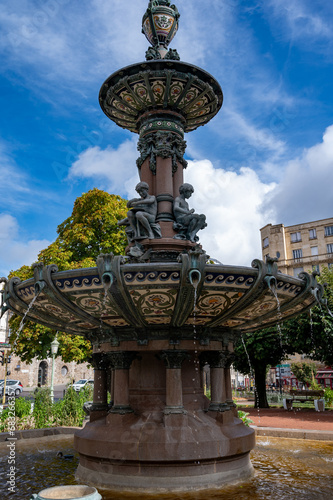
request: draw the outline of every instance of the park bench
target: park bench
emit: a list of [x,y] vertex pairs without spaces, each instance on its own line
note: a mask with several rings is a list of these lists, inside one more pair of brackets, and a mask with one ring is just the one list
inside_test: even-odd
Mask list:
[[284,409],[291,410],[293,406],[293,402],[297,401],[298,402],[306,402],[313,401],[317,411],[324,411],[324,403],[323,399],[324,394],[324,390],[306,390],[290,389],[289,394],[293,397],[283,399]]

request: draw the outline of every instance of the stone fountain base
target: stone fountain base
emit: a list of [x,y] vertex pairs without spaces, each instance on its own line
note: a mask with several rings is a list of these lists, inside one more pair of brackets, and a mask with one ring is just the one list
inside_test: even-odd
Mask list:
[[252,474],[252,467],[249,457],[249,452],[255,445],[254,431],[248,428],[229,411],[215,416],[201,412],[189,412],[183,415],[172,414],[161,416],[149,413],[138,416],[133,414],[121,415],[109,415],[104,419],[89,424],[75,435],[75,446],[80,454],[80,463],[77,473],[77,478],[98,487],[102,486],[115,490],[142,491],[151,492],[196,490],[217,487],[236,481],[248,479]]
[[[219,410],[212,410],[212,403],[204,394],[202,378],[195,362],[195,357],[191,356],[183,361],[181,369],[181,391],[177,387],[180,368],[165,368],[163,361],[154,353],[141,352],[139,359],[134,360],[129,371],[129,405],[114,405],[109,412],[101,410],[91,412],[91,422],[75,434],[75,447],[80,455],[80,463],[77,473],[77,479],[98,487],[105,487],[112,490],[153,493],[168,491],[188,491],[219,487],[228,483],[246,479],[253,474],[248,452],[255,446],[255,435],[253,429],[246,427],[237,416],[237,412],[231,402],[218,406]],[[120,370],[124,381],[124,370]],[[123,385],[122,391],[127,392]]]

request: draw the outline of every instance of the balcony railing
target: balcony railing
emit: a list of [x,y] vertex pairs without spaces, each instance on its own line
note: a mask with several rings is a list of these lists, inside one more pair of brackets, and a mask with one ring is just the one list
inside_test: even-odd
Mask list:
[[296,258],[281,260],[278,263],[278,267],[283,266],[288,267],[293,266],[300,263],[303,265],[314,265],[328,263],[333,263],[333,253],[324,253],[324,254],[309,256],[303,256],[299,258]]

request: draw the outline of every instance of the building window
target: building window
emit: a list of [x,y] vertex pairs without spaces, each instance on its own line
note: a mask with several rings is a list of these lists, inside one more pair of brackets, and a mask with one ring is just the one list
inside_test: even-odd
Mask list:
[[313,265],[312,267],[312,271],[315,271],[319,273],[320,272],[319,265]]
[[333,226],[328,226],[326,227],[325,228],[325,236],[333,236]]
[[333,263],[328,263],[328,269],[332,269],[333,267]]
[[295,268],[293,269],[293,273],[294,277],[298,277],[298,275],[304,271],[303,267],[298,267],[300,268]]
[[291,236],[291,241],[292,243],[301,241],[301,233],[299,232],[294,232],[296,233],[291,233],[290,238]]
[[269,238],[267,237],[263,239],[263,248],[267,248],[269,245]]
[[315,239],[317,238],[316,229],[310,229],[309,232],[309,239]]
[[62,376],[66,376],[68,374],[68,370],[67,366],[63,366],[61,369],[61,374]]
[[329,254],[333,254],[333,244],[327,244],[327,253]]
[[311,255],[314,256],[318,256],[318,247],[316,246],[312,247],[311,248]]
[[302,253],[302,249],[296,249],[294,250],[293,251],[293,259],[297,261],[297,260],[301,260],[303,256]]

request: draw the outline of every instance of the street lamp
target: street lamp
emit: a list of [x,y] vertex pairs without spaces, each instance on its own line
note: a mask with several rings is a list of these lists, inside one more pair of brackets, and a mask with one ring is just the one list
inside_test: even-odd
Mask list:
[[54,401],[54,375],[55,361],[55,357],[58,351],[59,343],[56,338],[51,342],[52,366],[51,381],[51,398],[52,404]]

